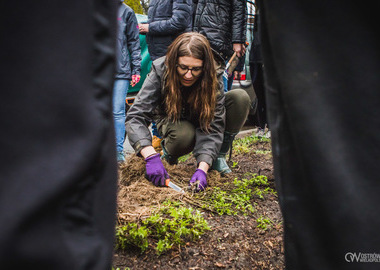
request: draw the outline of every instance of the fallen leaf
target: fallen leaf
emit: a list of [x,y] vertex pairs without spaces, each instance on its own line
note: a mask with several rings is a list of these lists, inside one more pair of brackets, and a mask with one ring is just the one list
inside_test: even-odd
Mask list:
[[215,266],[218,267],[223,268],[227,266],[221,263],[217,262],[216,261]]

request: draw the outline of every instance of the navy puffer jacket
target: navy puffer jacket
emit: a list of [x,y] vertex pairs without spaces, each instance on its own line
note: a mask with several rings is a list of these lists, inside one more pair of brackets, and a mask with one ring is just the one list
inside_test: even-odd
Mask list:
[[126,5],[121,1],[118,12],[118,19],[117,40],[116,44],[117,48],[116,52],[117,56],[116,67],[116,79],[126,79],[131,80],[131,75],[140,75],[141,65],[141,50],[140,45],[138,24],[137,19],[134,12],[130,7]]
[[149,31],[146,38],[151,59],[154,60],[165,55],[168,47],[177,36],[185,32],[188,32],[192,30],[192,0],[151,0],[149,5],[148,14]]
[[194,0],[194,24],[193,31],[198,32],[206,36],[210,43],[212,48],[222,55],[225,60],[231,57],[233,53],[233,43],[245,43],[246,39],[247,11],[246,0]]

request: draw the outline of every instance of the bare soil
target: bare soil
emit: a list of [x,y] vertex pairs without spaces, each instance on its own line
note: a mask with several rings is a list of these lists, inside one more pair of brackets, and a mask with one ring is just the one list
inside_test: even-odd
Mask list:
[[[132,248],[126,251],[114,250],[113,268],[128,269],[284,269],[283,231],[281,214],[276,194],[270,193],[261,198],[255,197],[252,202],[256,211],[250,215],[221,216],[212,212],[202,210],[204,217],[212,228],[198,240],[175,248],[164,254],[157,256],[154,249],[148,249],[145,253],[141,254],[140,250]],[[126,162],[120,168],[118,204],[118,223],[136,222],[149,216],[153,208],[159,207],[162,202],[168,199],[179,200],[186,203],[185,198],[175,191],[168,188],[161,188],[153,186],[144,176],[145,165],[141,158],[131,155]],[[271,187],[275,189],[270,142],[260,141],[249,146],[249,153],[237,154],[233,152],[230,165],[236,164],[232,169],[232,173],[222,178],[215,170],[208,174],[208,184],[210,188],[226,181],[231,181],[235,178],[243,179],[247,173],[254,173],[267,176]],[[186,187],[191,176],[195,169],[195,159],[191,158],[185,162],[175,166],[165,165],[174,182],[182,187]],[[272,223],[266,231],[257,227],[259,217],[267,217]],[[190,202],[189,206],[195,207]]]

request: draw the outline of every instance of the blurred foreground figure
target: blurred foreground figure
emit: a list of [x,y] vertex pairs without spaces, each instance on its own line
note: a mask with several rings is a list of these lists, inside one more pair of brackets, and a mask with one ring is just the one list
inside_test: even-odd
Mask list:
[[380,154],[380,57],[379,28],[374,20],[378,2],[367,2],[362,6],[353,1],[287,1],[267,0],[260,2],[262,21],[262,48],[264,53],[269,121],[272,132],[275,177],[284,218],[286,268],[294,270],[371,269],[380,269],[380,217],[379,213],[380,197],[380,178],[379,174]]
[[0,112],[1,118],[0,151],[0,269],[73,269],[110,269],[113,247],[116,186],[116,156],[112,112],[111,93],[114,68],[114,43],[116,15],[112,1],[55,1],[6,1],[1,4],[0,53]]

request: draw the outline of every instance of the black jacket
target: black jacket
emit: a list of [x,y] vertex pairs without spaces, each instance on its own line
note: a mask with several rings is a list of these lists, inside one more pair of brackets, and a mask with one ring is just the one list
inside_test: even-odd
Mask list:
[[233,43],[246,43],[246,22],[247,14],[246,0],[200,0],[198,1],[194,1],[194,22],[193,31],[198,32],[206,36],[214,50],[221,54],[224,59],[227,59],[231,57],[233,53]]
[[126,79],[130,80],[132,75],[140,75],[141,65],[141,52],[139,36],[138,24],[137,19],[134,12],[130,7],[121,2],[118,11],[118,15],[117,44],[116,42],[117,49],[116,53],[117,57],[116,70],[116,79]]
[[176,37],[184,32],[188,32],[192,30],[192,0],[151,0],[148,11],[148,15],[149,31],[146,37],[149,53],[152,60],[154,60],[165,55],[168,47]]

